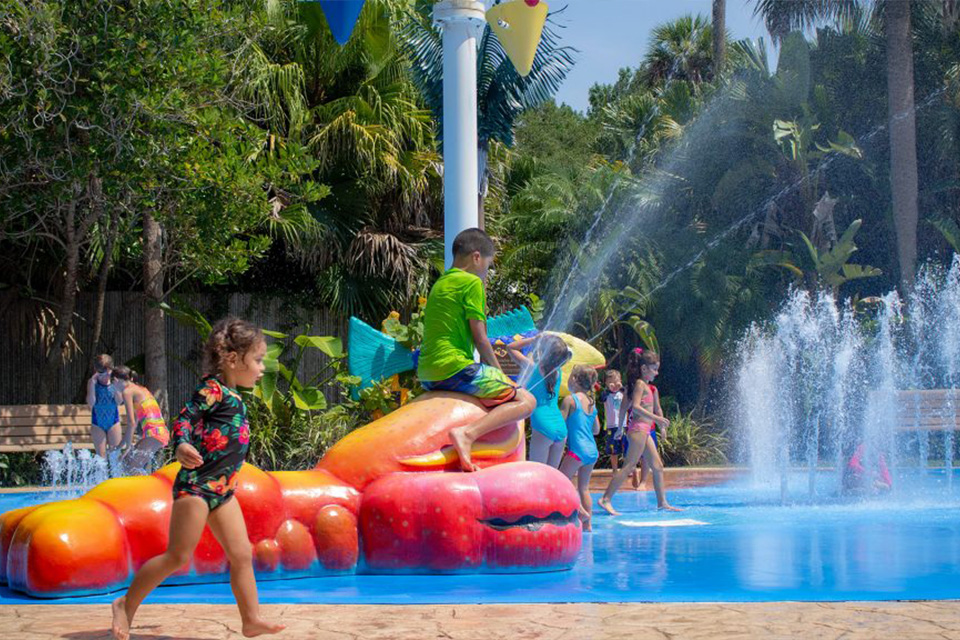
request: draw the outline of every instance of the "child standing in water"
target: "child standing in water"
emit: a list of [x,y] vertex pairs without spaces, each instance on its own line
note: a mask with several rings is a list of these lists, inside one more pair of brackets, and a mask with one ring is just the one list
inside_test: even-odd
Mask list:
[[286,626],[261,619],[252,560],[252,550],[240,505],[233,497],[239,471],[244,462],[249,444],[247,410],[237,387],[253,387],[263,374],[266,345],[262,332],[250,323],[231,317],[218,322],[213,328],[204,349],[204,367],[207,374],[174,423],[176,456],[181,466],[174,483],[168,547],[165,553],[146,562],[137,572],[126,594],[113,602],[113,636],[119,640],[126,640],[136,611],[148,594],[174,572],[190,563],[205,526],[209,527],[225,552],[230,568],[231,586],[241,614],[243,636],[248,637],[277,633]]
[[[127,427],[124,433],[123,444],[127,448],[123,460],[128,469],[141,473],[148,473],[147,468],[156,452],[169,444],[170,436],[158,403],[148,388],[137,383],[136,372],[125,366],[119,366],[114,371],[114,376],[125,406]],[[132,440],[138,425],[141,430],[141,437],[136,446],[132,446]]]
[[113,384],[113,360],[111,356],[106,354],[100,354],[94,361],[95,372],[88,382],[87,388],[86,401],[91,410],[92,416],[91,438],[96,452],[100,457],[106,457],[108,449],[119,448],[122,435],[119,419],[118,405],[123,401],[118,390]]
[[568,451],[559,470],[572,480],[576,475],[576,482],[581,501],[580,515],[584,531],[591,531],[592,507],[592,500],[589,493],[589,481],[599,455],[595,439],[600,430],[597,407],[592,394],[597,380],[597,371],[586,365],[578,365],[572,369],[568,383],[570,394],[563,402],[561,410],[565,418],[568,431]]
[[[531,415],[531,435],[528,459],[556,468],[560,465],[567,437],[567,428],[559,406],[558,396],[561,367],[572,357],[570,350],[561,338],[552,334],[541,334],[532,338],[525,338],[507,345],[508,353],[522,368],[520,379],[536,400],[536,408]],[[535,342],[535,347],[530,357],[523,354],[521,349]]]
[[659,403],[659,394],[651,384],[659,372],[660,360],[656,353],[638,348],[632,351],[629,357],[627,372],[627,396],[621,408],[621,418],[627,417],[627,435],[629,447],[624,465],[613,476],[603,496],[599,501],[600,506],[612,515],[620,515],[612,506],[612,499],[629,474],[633,472],[642,456],[646,467],[653,473],[654,485],[659,509],[675,511],[681,511],[667,502],[663,480],[663,464],[650,433],[659,425],[665,432],[671,422],[663,416]]
[[[607,369],[604,378],[604,388],[600,400],[604,407],[604,428],[606,432],[605,445],[606,452],[610,459],[612,472],[616,473],[619,467],[620,460],[625,456],[629,446],[624,427],[620,421],[622,404],[624,397],[624,393],[621,375],[619,371],[612,369]],[[634,488],[639,488],[640,479],[636,470],[632,479]]]

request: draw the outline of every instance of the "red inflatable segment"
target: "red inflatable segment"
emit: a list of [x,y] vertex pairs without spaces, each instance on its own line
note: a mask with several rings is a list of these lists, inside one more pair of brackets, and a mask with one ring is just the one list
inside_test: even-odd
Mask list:
[[286,518],[286,505],[281,487],[273,475],[249,464],[244,464],[238,474],[235,495],[242,506],[243,515],[250,541],[254,544],[264,539],[273,538],[281,524]]
[[555,570],[567,568],[575,561],[581,542],[581,530],[577,514],[579,499],[572,485],[559,471],[538,463],[521,462],[502,465],[470,474],[392,474],[367,487],[361,509],[360,524],[365,563],[368,570],[388,572],[430,571],[435,572],[474,572],[495,567],[500,570]]
[[338,505],[354,514],[358,513],[361,497],[360,492],[339,480],[326,471],[319,469],[305,471],[277,471],[270,474],[277,482],[281,491],[287,517],[296,519],[308,526],[315,521],[320,510],[329,505]]

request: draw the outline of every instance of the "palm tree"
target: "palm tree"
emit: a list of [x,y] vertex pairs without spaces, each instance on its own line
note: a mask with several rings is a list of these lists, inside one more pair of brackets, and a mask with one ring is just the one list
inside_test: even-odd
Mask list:
[[[410,77],[409,63],[391,27],[408,5],[404,0],[371,0],[364,9],[349,42],[342,48],[333,41],[318,4],[291,2],[267,2],[263,27],[245,62],[251,114],[283,144],[305,145],[317,162],[316,179],[330,186],[330,194],[310,207],[315,224],[276,224],[287,246],[309,274],[314,274],[325,301],[341,312],[375,318],[410,296],[430,264],[439,224],[441,174],[432,119]],[[277,206],[283,206],[283,197],[276,198]]]
[[[883,14],[877,16],[884,20],[887,46],[888,115],[890,143],[891,187],[901,284],[907,289],[911,288],[916,270],[918,205],[918,187],[911,13],[909,0],[887,0]],[[764,17],[768,30],[775,41],[781,41],[791,30],[807,28],[826,21],[851,20],[871,8],[866,0],[758,0],[755,12]],[[953,12],[944,10],[945,17]]]
[[[575,48],[560,45],[560,37],[548,18],[531,72],[525,77],[519,75],[489,26],[485,27],[479,45],[477,62],[478,146],[478,161],[479,179],[478,190],[480,226],[484,224],[484,199],[488,191],[489,175],[487,160],[492,140],[512,148],[514,125],[522,113],[539,106],[552,98],[574,65]],[[414,81],[420,89],[442,132],[443,77],[442,50],[442,36],[432,25],[431,2],[419,2],[415,12],[409,13],[401,31],[412,67]]]
[[712,14],[713,62],[715,74],[719,74],[724,69],[726,62],[726,37],[725,18],[726,4],[725,0],[713,0],[712,9]]
[[710,79],[713,73],[713,38],[711,24],[700,14],[683,16],[675,20],[658,25],[653,31],[643,65],[648,84],[652,87],[661,86],[669,80],[686,80],[698,85]]
[[887,75],[891,174],[891,185],[901,282],[907,290],[912,288],[916,268],[918,209],[918,180],[916,138],[916,121],[914,91],[914,75],[910,7],[909,0],[888,0],[886,8]]

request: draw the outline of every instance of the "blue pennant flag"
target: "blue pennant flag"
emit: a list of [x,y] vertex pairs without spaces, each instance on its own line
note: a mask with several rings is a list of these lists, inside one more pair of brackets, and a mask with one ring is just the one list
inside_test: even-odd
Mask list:
[[333,36],[340,45],[344,45],[349,40],[366,0],[317,0],[322,8]]

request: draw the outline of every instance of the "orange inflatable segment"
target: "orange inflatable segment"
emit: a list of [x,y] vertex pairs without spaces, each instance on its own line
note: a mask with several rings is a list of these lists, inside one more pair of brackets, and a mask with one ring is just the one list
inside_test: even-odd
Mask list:
[[253,560],[255,571],[258,573],[270,574],[276,572],[280,564],[280,547],[276,540],[270,539],[260,541],[254,546],[253,553]]
[[354,514],[358,513],[361,497],[359,491],[341,481],[328,472],[320,469],[304,471],[277,471],[270,474],[279,485],[286,508],[286,516],[300,521],[306,524],[313,522],[319,509],[326,505],[337,504]]
[[[523,432],[514,425],[510,425],[497,430],[487,435],[476,442],[472,448],[471,453],[471,460],[482,467],[506,461],[513,461],[514,454],[519,450],[523,452]],[[400,462],[407,467],[435,470],[439,468],[459,466],[459,457],[452,445],[445,445],[439,450],[430,454],[408,458],[400,458]]]
[[168,543],[170,512],[172,504],[171,485],[163,478],[152,476],[118,478],[109,480],[95,487],[84,496],[83,500],[97,500],[112,510],[125,532],[130,549],[132,563],[134,571],[149,559],[164,552]]
[[124,584],[131,576],[130,553],[126,535],[113,510],[97,500],[80,499],[42,505],[25,516],[16,528],[9,548],[7,563],[9,585],[14,589],[36,596],[58,595],[64,592],[80,594],[102,591],[104,584]]
[[162,467],[155,472],[152,476],[164,478],[168,481],[171,487],[180,468],[180,464],[177,462],[173,462]]
[[40,505],[33,505],[9,511],[0,515],[0,584],[5,584],[7,581],[7,557],[9,548],[16,530],[19,524],[26,515],[37,509]]
[[[370,424],[353,431],[332,447],[316,467],[329,472],[338,478],[362,491],[371,483],[391,473],[414,470],[434,471],[455,466],[442,452],[444,447],[450,445],[449,433],[451,429],[471,424],[485,415],[487,411],[479,401],[467,395],[445,392],[430,392]],[[523,459],[523,446],[520,438],[520,444],[512,451],[497,459],[497,463]],[[428,456],[435,456],[435,463],[414,468],[403,463],[404,460],[419,459]],[[482,467],[484,460],[478,460]]]
[[314,538],[320,562],[327,571],[342,572],[350,570],[356,566],[359,556],[359,538],[356,515],[339,505],[329,505],[321,509],[318,513],[314,529]]
[[285,571],[293,573],[308,571],[317,560],[317,556],[313,538],[305,525],[296,520],[287,520],[281,524],[276,536],[276,540],[280,550],[280,563]]

